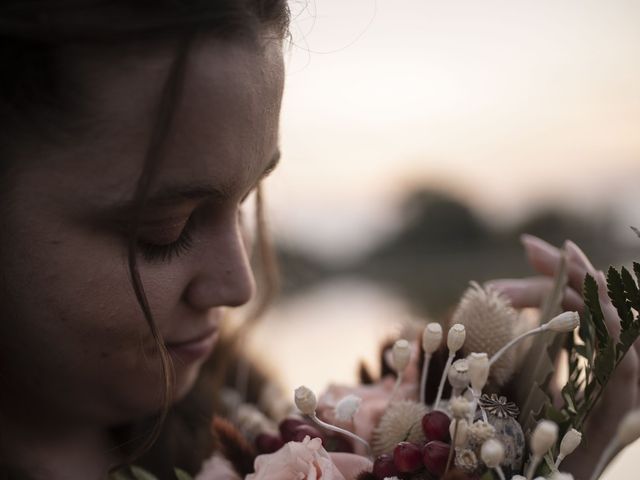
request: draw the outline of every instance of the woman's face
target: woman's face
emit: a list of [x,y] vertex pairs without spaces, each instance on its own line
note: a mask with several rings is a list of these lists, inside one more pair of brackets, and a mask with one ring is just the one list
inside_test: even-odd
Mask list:
[[[172,59],[172,49],[84,50],[79,48],[67,55],[66,71],[84,87],[77,93],[88,110],[80,131],[67,133],[61,142],[24,145],[2,180],[0,250],[0,379],[4,399],[36,420],[35,411],[68,422],[115,424],[154,412],[159,407],[161,387],[160,363],[155,346],[131,286],[127,261],[127,222],[133,211],[132,200],[154,123],[164,81]],[[278,122],[283,83],[283,68],[279,41],[268,42],[263,49],[209,39],[192,47],[187,65],[184,90],[158,164],[140,227],[139,272],[155,319],[175,363],[177,397],[187,392],[213,345],[223,309],[245,304],[255,288],[239,223],[239,209],[244,198],[274,166],[278,156]]]

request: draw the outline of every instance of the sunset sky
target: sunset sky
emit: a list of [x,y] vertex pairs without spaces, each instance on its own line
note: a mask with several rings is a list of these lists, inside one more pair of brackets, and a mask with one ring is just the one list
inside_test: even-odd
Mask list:
[[555,203],[588,212],[610,203],[624,224],[640,223],[640,205],[637,201],[640,155],[640,2],[476,0],[445,1],[419,0],[318,0],[292,2],[293,20],[282,128],[283,166],[270,182],[271,213],[277,234],[317,254],[337,258],[358,252],[393,228],[394,210],[403,193],[415,185],[427,184],[446,189],[477,207],[485,217],[498,225],[507,223],[536,207]]

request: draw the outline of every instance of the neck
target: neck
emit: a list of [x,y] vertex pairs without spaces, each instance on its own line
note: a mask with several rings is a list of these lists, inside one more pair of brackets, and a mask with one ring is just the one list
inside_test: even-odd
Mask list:
[[25,473],[35,480],[98,480],[104,478],[108,470],[117,460],[117,455],[108,429],[96,427],[46,424],[39,426],[24,423],[18,424],[15,420],[0,413],[2,429],[0,433],[0,453],[9,466]]

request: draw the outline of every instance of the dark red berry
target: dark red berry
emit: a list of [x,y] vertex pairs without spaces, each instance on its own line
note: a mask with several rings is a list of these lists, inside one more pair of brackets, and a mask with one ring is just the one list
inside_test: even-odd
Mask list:
[[449,454],[450,449],[450,445],[441,441],[431,441],[425,445],[423,452],[423,464],[430,473],[438,477],[444,475]]
[[427,442],[433,441],[435,440],[445,442],[450,442],[450,437],[449,428],[451,420],[444,412],[436,410],[425,414],[422,419],[422,426]]
[[384,478],[397,476],[399,473],[394,463],[393,457],[388,454],[382,454],[375,459],[372,472],[375,477],[380,480],[384,480]]
[[317,429],[310,425],[304,424],[298,426],[293,429],[292,436],[291,440],[298,442],[302,442],[306,436],[313,438],[319,438],[323,439],[322,433]]
[[277,435],[265,433],[260,433],[255,440],[255,444],[257,449],[261,454],[265,454],[272,453],[280,449],[284,444],[283,440]]
[[399,442],[396,446],[393,452],[393,462],[399,473],[411,473],[420,470],[423,466],[422,455],[421,448],[415,444],[408,442]]
[[279,430],[283,441],[286,442],[292,441],[295,428],[301,425],[308,425],[303,419],[293,417],[289,417],[282,421],[279,425]]

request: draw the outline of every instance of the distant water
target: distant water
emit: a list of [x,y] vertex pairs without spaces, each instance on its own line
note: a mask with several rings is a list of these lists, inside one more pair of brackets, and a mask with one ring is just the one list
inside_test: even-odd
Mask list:
[[[320,393],[331,383],[354,384],[357,380],[357,367],[363,359],[374,373],[378,373],[378,356],[380,343],[398,334],[404,322],[411,318],[410,307],[404,299],[374,284],[351,278],[343,278],[318,285],[301,295],[291,297],[276,305],[254,330],[249,341],[250,352],[268,369],[277,374],[282,386],[287,391],[292,392],[297,387],[303,384]],[[637,478],[632,472],[638,467],[637,457],[640,453],[640,441],[623,453],[609,469],[602,480],[623,480]]]

